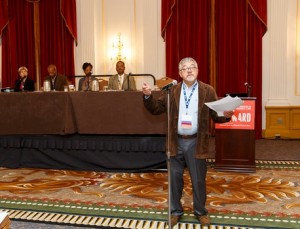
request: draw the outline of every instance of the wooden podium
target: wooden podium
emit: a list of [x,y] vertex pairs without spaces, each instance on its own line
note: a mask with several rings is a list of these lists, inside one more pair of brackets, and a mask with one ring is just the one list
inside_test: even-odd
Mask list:
[[241,106],[236,109],[232,118],[230,122],[221,124],[215,124],[215,133],[216,155],[216,159],[214,168],[218,171],[230,171],[248,173],[252,173],[256,171],[255,166],[255,102],[255,98],[250,98],[240,98],[245,102]]

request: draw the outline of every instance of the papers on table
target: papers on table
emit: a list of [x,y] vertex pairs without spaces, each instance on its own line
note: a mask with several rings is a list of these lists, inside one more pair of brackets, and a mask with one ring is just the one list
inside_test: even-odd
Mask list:
[[223,112],[226,111],[231,111],[243,104],[243,100],[242,100],[238,97],[237,96],[235,97],[234,98],[229,95],[219,100],[213,102],[205,103],[209,108],[217,112],[218,116],[224,116]]

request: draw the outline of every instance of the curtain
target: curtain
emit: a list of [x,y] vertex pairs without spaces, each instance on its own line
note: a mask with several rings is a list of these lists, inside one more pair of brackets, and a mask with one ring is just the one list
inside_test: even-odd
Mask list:
[[208,62],[209,27],[209,23],[210,1],[196,0],[191,1],[175,0],[169,0],[167,1],[162,1],[162,35],[166,44],[166,76],[175,79],[180,80],[178,74],[178,64],[181,59],[188,56],[193,57],[197,62],[199,66],[199,75],[204,82],[208,82],[209,75]]
[[214,86],[219,96],[223,96],[226,93],[236,93],[247,92],[244,83],[247,82],[252,86],[252,96],[256,98],[256,137],[260,139],[261,135],[262,102],[261,104],[262,86],[262,38],[266,30],[267,6],[267,0],[192,0],[188,1],[180,0],[167,0],[162,2],[162,36],[165,40],[166,46],[166,75],[173,78],[178,78],[178,73],[177,66],[181,58],[188,56],[194,57],[198,63],[199,67],[199,74],[198,79]]
[[250,85],[252,85],[252,96],[256,98],[256,120],[255,124],[256,136],[257,138],[261,138],[262,134],[262,111],[263,107],[262,100],[262,38],[267,30],[267,2],[259,0],[249,0],[247,10],[248,8],[248,66],[247,70],[248,74],[248,78],[247,80]]
[[8,3],[8,23],[2,33],[2,86],[5,87],[9,86],[13,87],[14,83],[18,76],[18,72],[17,71],[20,66],[26,66],[29,70],[29,76],[34,80],[33,74],[35,73],[34,56],[34,49],[33,26],[33,9],[30,3],[26,1],[10,0]]
[[2,32],[8,23],[8,0],[0,0],[0,37],[2,36]]
[[[47,74],[47,67],[49,64],[53,64],[57,66],[57,71],[63,74],[70,76],[75,74],[74,61],[74,39],[76,42],[76,37],[73,37],[76,33],[76,27],[72,29],[75,29],[74,34],[72,32],[64,19],[67,15],[63,15],[61,10],[66,1],[64,0],[59,1],[47,0],[41,0],[40,3],[40,12],[45,12],[40,14],[40,27],[41,57],[41,68],[42,80]],[[73,7],[74,15],[76,14],[76,9],[77,8]],[[53,9],[50,12],[49,9]],[[76,18],[72,19],[76,21]],[[71,5],[68,7],[72,8]]]
[[230,0],[224,1],[220,0],[216,0],[215,10],[216,12],[215,16],[216,28],[216,50],[217,75],[216,86],[219,96],[223,96],[225,93],[244,92],[245,88],[244,84],[246,81],[246,39],[245,41],[246,35],[246,2],[238,0]]
[[225,1],[221,0],[215,0],[216,44],[216,59],[217,73],[216,88],[219,95],[222,96],[226,93],[234,93],[247,92],[245,82],[249,83],[252,88],[252,96],[256,98],[255,126],[256,134],[256,138],[261,138],[262,130],[262,71],[262,38],[266,30],[266,1],[256,0],[251,1],[229,0]]
[[8,23],[2,32],[2,79],[3,87],[14,87],[14,81],[18,78],[17,70],[19,66],[27,66],[30,78],[36,79],[35,45],[34,32],[34,4],[38,4],[39,18],[40,44],[40,77],[42,82],[47,73],[47,66],[50,64],[55,64],[59,72],[65,75],[70,76],[74,75],[75,71],[74,66],[74,42],[77,36],[76,25],[76,0],[10,0],[8,3]]

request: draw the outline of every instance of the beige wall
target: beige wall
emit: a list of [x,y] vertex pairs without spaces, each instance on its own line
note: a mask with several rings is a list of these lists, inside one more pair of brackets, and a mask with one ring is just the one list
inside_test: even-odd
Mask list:
[[[162,78],[165,74],[165,54],[164,42],[160,35],[160,11],[161,4],[160,0],[76,0],[77,6],[78,34],[78,45],[75,49],[75,70],[76,74],[82,74],[81,63],[90,62],[94,65],[94,74],[115,74],[115,61],[111,60],[112,44],[117,40],[117,36],[120,32],[124,46],[123,50],[126,56],[126,72],[135,74],[142,73],[148,73],[153,75],[157,78]],[[137,87],[141,88],[142,82],[145,81],[152,83],[152,79],[147,77],[136,77]]]
[[272,138],[276,136],[284,138],[300,138],[300,127],[297,121],[300,111],[300,78],[299,49],[300,27],[299,23],[300,17],[300,0],[268,0],[268,30],[263,39],[263,126],[265,137]]

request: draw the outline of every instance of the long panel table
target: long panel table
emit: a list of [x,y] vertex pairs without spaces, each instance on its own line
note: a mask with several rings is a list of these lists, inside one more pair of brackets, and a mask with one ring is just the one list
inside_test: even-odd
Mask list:
[[[165,167],[165,149],[166,115],[152,115],[143,107],[142,92],[107,91],[109,92],[45,92],[11,93],[0,93],[0,166],[9,167],[29,167],[107,171],[114,170],[138,171],[161,167]],[[158,96],[160,92],[155,92],[154,97]]]
[[166,127],[165,122],[165,115],[154,116],[147,112],[143,105],[142,96],[142,92],[107,91],[109,92],[48,92],[14,93],[0,93],[0,105],[1,109],[0,116],[0,135],[31,134],[57,134],[61,135],[78,133],[79,134],[165,134]]

